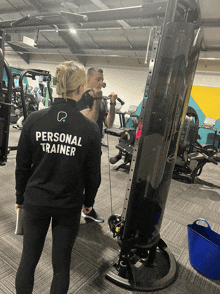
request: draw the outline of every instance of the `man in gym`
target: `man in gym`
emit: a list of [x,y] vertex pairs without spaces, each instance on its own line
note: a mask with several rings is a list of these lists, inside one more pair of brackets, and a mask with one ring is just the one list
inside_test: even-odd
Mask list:
[[98,124],[100,131],[101,137],[103,134],[103,122],[107,128],[111,128],[113,124],[115,116],[115,108],[117,96],[113,91],[108,97],[110,98],[110,110],[108,111],[106,100],[102,96],[102,91],[101,91],[103,84],[104,79],[103,74],[103,69],[89,68],[87,72],[87,89],[93,89],[88,92],[86,91],[83,95],[79,102],[78,100],[77,106],[81,113],[93,120]]
[[[77,102],[77,106],[81,113],[94,121],[98,124],[100,130],[101,138],[103,137],[103,123],[107,128],[111,128],[113,124],[115,116],[115,108],[117,96],[113,91],[108,97],[110,98],[110,110],[108,111],[106,100],[102,96],[102,91],[101,91],[103,84],[104,79],[103,74],[103,69],[89,68],[87,72],[87,89],[80,100]],[[82,216],[85,218],[89,218],[95,221],[99,222],[103,222],[105,220],[101,216],[97,214],[93,208],[90,213],[86,213],[82,212]]]

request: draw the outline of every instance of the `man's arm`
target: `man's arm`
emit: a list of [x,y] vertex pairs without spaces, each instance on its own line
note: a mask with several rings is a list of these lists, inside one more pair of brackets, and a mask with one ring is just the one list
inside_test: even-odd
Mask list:
[[96,122],[97,122],[99,115],[100,108],[102,96],[102,91],[94,89],[94,90],[89,93],[89,95],[93,97],[94,101],[91,109],[89,108],[81,110],[81,112],[82,114]]
[[112,93],[107,97],[110,97],[111,99],[110,105],[110,109],[107,116],[104,121],[107,128],[111,128],[113,125],[113,124],[115,117],[115,106],[117,97],[117,93],[116,95],[114,92]]

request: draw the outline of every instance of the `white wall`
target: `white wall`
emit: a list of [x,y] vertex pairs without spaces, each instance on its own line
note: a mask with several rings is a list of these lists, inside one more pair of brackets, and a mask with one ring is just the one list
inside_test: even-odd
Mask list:
[[[116,67],[102,67],[104,74],[104,80],[107,84],[106,88],[103,88],[103,95],[108,96],[112,92],[117,93],[119,98],[121,98],[125,103],[121,110],[126,111],[130,105],[139,105],[143,98],[146,81],[148,69],[135,68],[135,69],[130,68]],[[28,69],[38,69],[50,71],[53,76],[55,72],[55,67],[59,64],[57,63],[42,62],[38,63],[34,62],[30,62],[30,64],[26,64],[22,61],[18,61],[8,60],[10,66],[13,67]],[[31,81],[31,79],[28,79],[29,85],[34,87],[38,85],[38,81]],[[89,65],[85,68],[94,67],[94,65]]]
[[199,86],[214,87],[220,88],[220,72],[201,72],[197,71],[195,76],[193,85]]
[[[103,90],[103,95],[108,96],[112,92],[117,93],[119,98],[121,98],[125,103],[121,109],[123,111],[127,111],[130,105],[134,105],[138,106],[143,98],[146,81],[148,73],[148,68],[133,68],[110,66],[102,66],[104,73],[104,79],[107,85]],[[194,85],[213,87],[220,87],[220,72],[204,72],[198,71],[195,76]],[[47,70],[50,71],[53,76],[58,63],[52,62],[42,62],[38,63],[33,61],[28,65],[21,61],[15,62],[8,60],[10,66],[14,67],[27,68]],[[117,125],[119,121],[117,117],[115,122]],[[36,81],[34,81],[32,86],[36,86]],[[87,65],[87,68],[94,66],[95,65]],[[30,85],[32,85],[31,81],[29,79]]]
[[[147,66],[140,68],[136,67],[132,68],[127,67],[105,66],[100,66],[104,71],[104,76],[107,87],[103,91],[104,95],[107,95],[109,91],[113,91],[117,92],[120,98],[124,98],[126,100],[131,104],[141,101],[144,91],[147,76],[148,72]],[[39,69],[46,70],[50,71],[53,76],[55,72],[55,68],[60,62],[40,62],[30,61],[30,64],[26,64],[21,58],[13,59],[8,58],[8,55],[7,60],[11,67],[15,67],[27,69]],[[194,81],[194,85],[206,86],[215,87],[220,87],[220,72],[197,71],[195,77]],[[94,64],[88,64],[87,68],[94,66]]]
[[121,98],[125,103],[121,109],[122,111],[126,111],[130,105],[134,105],[138,106],[143,98],[145,87],[148,70],[138,69],[114,68],[110,67],[106,68],[101,67],[104,71],[104,80],[107,85],[103,90],[103,95],[108,96],[112,92],[117,93],[119,98]]

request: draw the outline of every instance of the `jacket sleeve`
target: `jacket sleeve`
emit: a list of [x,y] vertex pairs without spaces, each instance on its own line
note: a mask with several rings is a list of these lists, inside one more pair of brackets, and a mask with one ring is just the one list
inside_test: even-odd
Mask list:
[[23,194],[24,194],[27,182],[32,172],[32,145],[30,140],[29,129],[30,124],[28,122],[28,118],[24,125],[21,133],[18,145],[16,160],[15,180],[16,184],[15,188],[16,190],[16,203],[22,205],[24,201],[24,199]]
[[96,126],[96,130],[95,135],[91,143],[89,153],[88,151],[85,167],[85,189],[84,200],[84,204],[86,207],[90,207],[94,205],[96,195],[101,182],[101,139],[100,132],[97,124]]

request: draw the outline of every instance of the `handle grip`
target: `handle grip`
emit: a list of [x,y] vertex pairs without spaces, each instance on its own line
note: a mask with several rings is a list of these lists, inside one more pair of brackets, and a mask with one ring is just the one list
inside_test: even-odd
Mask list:
[[198,219],[193,222],[194,225],[197,221],[204,221],[207,225],[210,230],[211,230],[211,228],[209,224],[205,219],[201,218]]
[[122,104],[120,105],[124,105],[126,103],[119,98],[116,99]]

